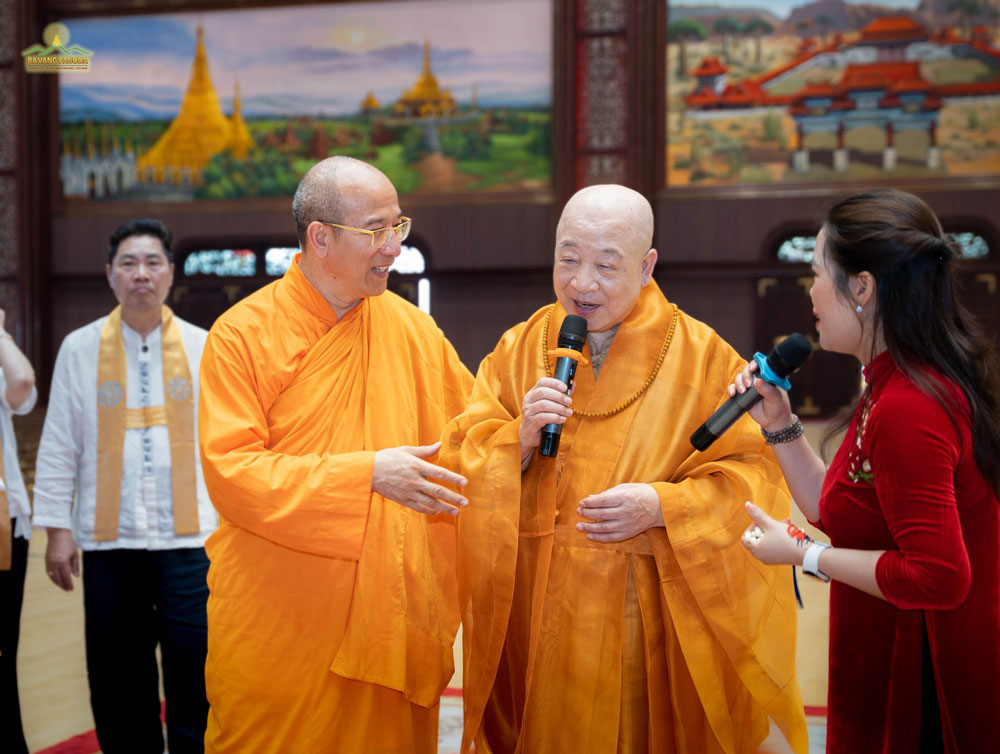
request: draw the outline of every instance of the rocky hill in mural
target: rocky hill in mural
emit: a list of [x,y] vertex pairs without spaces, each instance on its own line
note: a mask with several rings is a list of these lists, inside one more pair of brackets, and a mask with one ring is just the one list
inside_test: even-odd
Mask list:
[[758,7],[749,6],[731,7],[712,5],[689,5],[683,4],[671,4],[669,10],[669,22],[673,23],[685,19],[695,19],[707,29],[713,29],[719,20],[724,18],[733,20],[744,25],[754,19],[759,19],[777,27],[782,21],[763,4]]
[[905,10],[876,4],[847,3],[842,0],[819,0],[793,9],[779,31],[789,34],[810,35],[825,35],[831,33],[859,30],[877,18],[888,16],[911,16]]
[[821,35],[859,30],[877,18],[906,16],[933,29],[949,25],[969,29],[980,25],[996,27],[1000,22],[1000,0],[969,0],[963,3],[952,0],[923,0],[912,9],[881,5],[877,3],[853,3],[842,0],[816,0],[793,9],[779,27],[779,33],[803,35]]
[[979,25],[991,26],[995,28],[1000,22],[1000,0],[968,0],[964,2],[953,0],[921,0],[917,9],[916,14],[921,21],[931,26],[951,25],[973,27]]

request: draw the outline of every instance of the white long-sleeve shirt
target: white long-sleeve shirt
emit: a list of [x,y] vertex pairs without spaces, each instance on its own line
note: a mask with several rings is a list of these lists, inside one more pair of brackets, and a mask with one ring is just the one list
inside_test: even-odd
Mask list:
[[[94,541],[97,477],[97,400],[98,358],[101,335],[106,316],[69,334],[62,342],[55,365],[48,407],[36,463],[33,524],[37,527],[70,528],[77,545],[83,550],[136,549],[158,550],[202,546],[219,522],[207,492],[202,474],[200,454],[195,448],[196,476],[200,533],[178,537],[174,532],[169,430],[165,425],[125,430],[118,536],[117,541]],[[123,322],[122,331],[127,367],[126,407],[133,408],[164,405],[164,391],[160,326],[144,339]],[[199,367],[207,332],[176,317],[188,359],[194,391],[195,438],[197,434]]]
[[2,368],[0,368],[0,439],[2,439],[4,477],[2,481],[6,488],[10,517],[15,520],[14,527],[14,536],[30,539],[31,527],[30,523],[31,511],[28,495],[20,471],[16,441],[12,420],[12,414],[23,415],[28,414],[36,404],[37,392],[34,387],[27,399],[19,407],[11,407],[6,398],[7,384]]

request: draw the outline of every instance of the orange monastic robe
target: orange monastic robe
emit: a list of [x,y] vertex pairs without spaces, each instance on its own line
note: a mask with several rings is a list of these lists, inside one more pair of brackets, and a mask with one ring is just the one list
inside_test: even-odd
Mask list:
[[[554,347],[565,312],[559,304],[544,308],[508,332],[481,364],[468,409],[446,429],[442,460],[468,476],[470,504],[459,516],[459,592],[464,634],[465,752],[474,740],[477,754],[612,752],[742,753],[754,751],[768,733],[768,716],[778,724],[797,752],[807,750],[807,734],[794,665],[796,620],[790,568],[767,567],[752,559],[739,540],[749,520],[742,503],[751,499],[778,519],[788,516],[790,502],[778,466],[751,420],[744,418],[703,454],[693,450],[687,438],[718,407],[728,382],[745,363],[712,329],[674,309],[652,281],[617,332],[598,378],[584,364],[577,368],[573,410],[595,413],[611,412],[640,390],[653,371],[667,338],[670,342],[656,380],[629,406],[606,417],[572,416],[563,427],[558,459],[536,456],[522,476],[518,433],[523,396],[545,372],[544,351]],[[665,526],[616,544],[594,544],[575,528],[577,506],[584,497],[626,482],[650,482],[659,495]],[[544,320],[551,309],[547,342],[543,345]]]
[[221,524],[205,545],[212,564],[209,571],[207,691],[211,706],[206,737],[206,752],[241,754],[310,754],[316,752],[435,752],[437,743],[438,699],[453,672],[452,647],[459,620],[455,584],[454,518],[445,515],[427,517],[371,492],[374,451],[389,447],[435,443],[447,421],[463,409],[473,379],[432,319],[390,292],[364,300],[340,320],[294,263],[282,279],[248,297],[221,316],[209,334],[201,364],[200,437],[205,479]]

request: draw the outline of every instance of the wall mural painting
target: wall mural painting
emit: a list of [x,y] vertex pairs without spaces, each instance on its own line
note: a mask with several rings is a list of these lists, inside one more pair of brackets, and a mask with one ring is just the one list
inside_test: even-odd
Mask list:
[[340,153],[369,161],[388,174],[401,193],[440,193],[545,190],[550,187],[551,51],[551,0],[430,0],[417,2],[377,2],[179,14],[78,19],[65,23],[74,40],[95,51],[89,74],[60,77],[61,182],[64,196],[97,200],[180,200],[292,195],[303,173],[319,159]]
[[1000,0],[871,0],[867,2],[780,0],[667,0],[667,185],[676,187],[809,183],[1000,174]]

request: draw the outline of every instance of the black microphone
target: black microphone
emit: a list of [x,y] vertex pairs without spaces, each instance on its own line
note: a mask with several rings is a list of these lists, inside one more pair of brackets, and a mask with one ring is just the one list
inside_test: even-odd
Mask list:
[[[576,315],[568,315],[563,322],[558,337],[557,344],[559,348],[566,348],[581,352],[587,336],[588,327],[586,318]],[[541,431],[540,454],[547,457],[553,457],[557,455],[562,427],[561,424],[553,423],[545,426]],[[557,359],[553,377],[567,385],[567,393],[571,390],[577,366],[577,361],[569,357],[561,356]]]
[[[754,357],[758,364],[758,377],[787,391],[790,387],[787,377],[804,363],[813,350],[808,339],[798,333],[793,333],[776,345],[766,359],[759,351]],[[754,405],[762,399],[756,388],[751,387],[742,394],[738,393],[730,398],[692,434],[690,441],[693,447],[700,451],[704,451]]]

